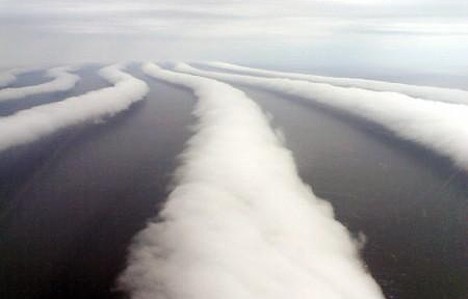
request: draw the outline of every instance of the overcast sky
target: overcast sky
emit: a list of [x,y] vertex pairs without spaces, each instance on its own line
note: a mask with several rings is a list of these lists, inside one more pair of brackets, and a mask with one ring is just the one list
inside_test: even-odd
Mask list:
[[407,69],[415,71],[463,73],[468,71],[468,0],[290,0],[286,1],[246,0],[60,0],[0,0],[0,66],[76,62],[163,59],[204,60],[218,60],[261,65],[297,65],[351,68],[355,67],[375,69]]

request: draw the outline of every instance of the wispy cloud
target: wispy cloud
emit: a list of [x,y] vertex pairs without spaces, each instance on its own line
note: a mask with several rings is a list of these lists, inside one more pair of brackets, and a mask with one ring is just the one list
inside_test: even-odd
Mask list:
[[[181,0],[175,1],[147,1],[143,0],[131,1],[111,1],[101,2],[81,1],[78,6],[76,2],[47,0],[37,1],[24,1],[5,1],[2,6],[1,15],[8,20],[33,16],[33,20],[46,21],[47,30],[53,30],[69,32],[77,32],[74,28],[78,27],[90,29],[77,31],[93,33],[92,29],[98,23],[104,24],[118,32],[128,32],[122,29],[128,26],[136,30],[131,32],[143,34],[156,32],[158,28],[168,29],[172,27],[179,30],[179,35],[191,27],[183,28],[181,22],[188,25],[199,24],[200,30],[191,34],[195,36],[210,35],[219,26],[226,28],[231,26],[237,30],[226,30],[225,34],[229,36],[232,31],[237,33],[234,35],[251,34],[252,26],[261,26],[264,35],[277,34],[279,26],[291,36],[303,37],[313,35],[327,27],[330,30],[344,28],[352,32],[354,27],[360,33],[390,30],[419,33],[423,28],[426,33],[440,33],[440,27],[450,26],[454,23],[458,24],[455,34],[468,34],[467,26],[468,7],[465,1],[423,1],[419,0],[405,1],[368,1],[360,0],[338,1],[312,1],[296,0],[288,2],[286,6],[283,1],[201,1],[190,2]],[[40,29],[44,24],[25,20],[36,25],[31,30]],[[150,25],[162,23],[166,25],[154,27]],[[147,25],[135,27],[135,22]],[[450,34],[452,30],[445,30],[445,34]],[[400,29],[404,23],[404,30]],[[176,38],[177,33],[173,32]]]
[[425,86],[418,86],[406,84],[355,78],[343,78],[319,76],[310,74],[293,73],[267,70],[241,66],[222,62],[201,62],[197,64],[208,66],[212,68],[237,72],[241,74],[248,74],[276,78],[287,78],[308,81],[318,83],[325,83],[343,87],[356,87],[376,91],[395,92],[405,94],[413,97],[433,100],[438,101],[468,105],[468,90],[444,88]]
[[[438,69],[463,69],[459,62],[468,48],[468,3],[463,0],[415,0],[375,1],[361,0],[273,1],[257,0],[247,1],[231,0],[209,1],[165,0],[159,1],[139,0],[129,1],[117,0],[99,1],[81,0],[77,1],[41,0],[5,0],[0,2],[0,44],[9,45],[0,49],[0,56],[11,57],[5,60],[20,62],[51,59],[43,49],[36,56],[16,48],[27,48],[30,40],[41,43],[38,38],[51,44],[42,46],[53,52],[53,44],[62,48],[73,42],[73,50],[68,50],[59,55],[63,60],[84,61],[87,56],[79,53],[80,49],[90,48],[96,40],[109,40],[108,45],[119,40],[117,47],[125,48],[131,42],[148,44],[147,50],[138,49],[120,54],[114,51],[107,52],[105,56],[115,59],[166,59],[160,53],[162,48],[172,48],[165,51],[177,59],[206,58],[214,55],[225,60],[231,58],[221,54],[228,52],[238,61],[259,60],[268,63],[279,61],[286,63],[294,57],[303,61],[323,62],[326,56],[328,65],[343,65],[345,61],[354,61],[359,65],[369,65],[376,68],[396,66],[417,68],[432,63]],[[420,51],[420,45],[428,46],[435,51]],[[262,53],[274,52],[275,60]],[[447,42],[447,38],[457,39],[457,42]],[[97,52],[108,51],[99,47]],[[233,48],[239,49],[234,56]]]

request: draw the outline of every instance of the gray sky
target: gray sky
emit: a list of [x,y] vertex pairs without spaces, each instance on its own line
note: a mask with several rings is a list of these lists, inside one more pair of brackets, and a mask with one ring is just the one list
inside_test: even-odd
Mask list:
[[164,59],[201,60],[219,60],[260,65],[296,66],[409,70],[416,72],[466,74],[468,69],[468,0],[295,0],[281,1],[251,0],[247,1],[235,0],[125,0],[0,0],[0,66],[58,63],[65,62],[98,62],[102,61]]

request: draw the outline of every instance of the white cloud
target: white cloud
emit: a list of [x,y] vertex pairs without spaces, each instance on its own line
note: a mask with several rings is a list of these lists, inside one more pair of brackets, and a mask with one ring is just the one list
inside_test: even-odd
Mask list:
[[386,128],[401,138],[415,142],[451,159],[460,168],[468,170],[468,106],[460,104],[451,104],[420,99],[393,92],[379,92],[351,87],[340,87],[327,84],[288,79],[264,78],[252,76],[231,74],[198,70],[185,64],[178,64],[175,69],[183,72],[267,89],[277,92],[300,97],[347,113],[376,123]]
[[35,141],[45,136],[67,127],[86,122],[98,121],[106,117],[110,117],[128,108],[131,104],[144,98],[148,90],[148,86],[142,81],[120,71],[119,66],[111,66],[100,70],[101,75],[114,86],[89,92],[80,96],[68,98],[59,102],[37,106],[26,110],[22,110],[8,117],[0,117],[0,151]]
[[192,89],[198,99],[195,113],[198,118],[197,132],[190,140],[182,156],[183,164],[177,169],[177,185],[158,217],[137,236],[130,250],[129,264],[120,280],[121,286],[127,290],[134,299],[166,298],[179,299],[285,299],[321,298],[326,299],[383,299],[381,291],[359,260],[357,247],[341,224],[333,218],[332,208],[328,203],[315,197],[310,188],[300,180],[291,154],[281,143],[271,129],[260,108],[240,91],[216,81],[163,70],[149,63],[144,69],[148,74],[160,79]]
[[222,70],[227,70],[239,72],[246,74],[257,75],[275,78],[286,78],[309,81],[319,83],[328,83],[336,86],[349,87],[354,87],[378,91],[385,91],[401,93],[414,97],[438,101],[468,105],[468,91],[459,89],[454,89],[425,86],[417,86],[413,85],[373,80],[350,78],[341,78],[320,76],[314,75],[272,71],[247,67],[221,62],[204,62],[199,64],[204,65]]
[[37,85],[23,87],[17,88],[8,88],[0,90],[0,102],[10,101],[13,100],[23,98],[28,96],[49,93],[71,90],[76,84],[80,80],[79,76],[68,73],[72,69],[69,67],[59,67],[47,71],[47,76],[53,78],[51,81]]

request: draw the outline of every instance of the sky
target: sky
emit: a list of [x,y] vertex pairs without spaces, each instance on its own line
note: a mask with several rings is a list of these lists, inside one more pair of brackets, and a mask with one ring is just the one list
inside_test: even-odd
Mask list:
[[0,0],[0,67],[87,62],[110,62],[128,60],[217,60],[258,66],[303,67],[408,71],[426,73],[468,74],[468,1],[462,0],[274,0],[152,0]]

